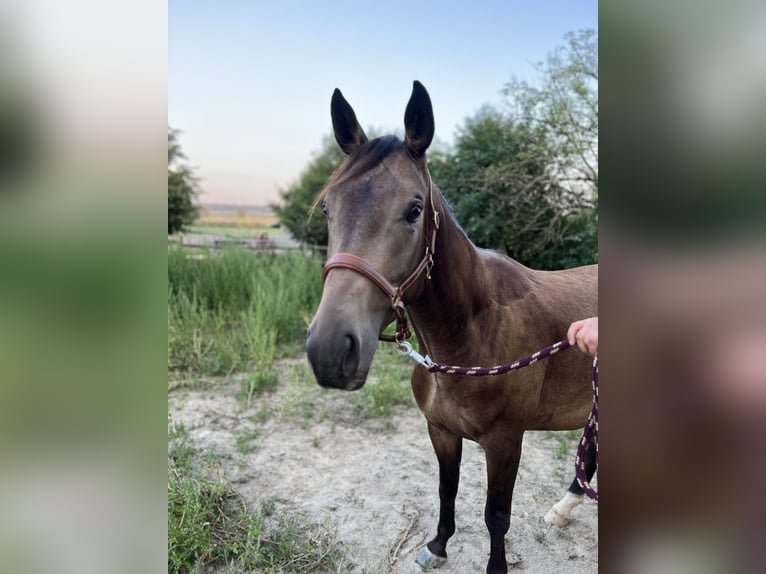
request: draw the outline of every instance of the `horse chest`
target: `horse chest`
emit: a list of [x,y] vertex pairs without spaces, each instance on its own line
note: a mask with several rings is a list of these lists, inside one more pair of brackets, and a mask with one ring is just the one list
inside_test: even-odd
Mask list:
[[502,403],[487,394],[485,399],[469,383],[461,386],[457,381],[438,381],[436,375],[425,373],[419,376],[414,375],[412,383],[416,401],[428,422],[440,429],[465,438],[478,442],[498,418],[502,417],[505,410]]

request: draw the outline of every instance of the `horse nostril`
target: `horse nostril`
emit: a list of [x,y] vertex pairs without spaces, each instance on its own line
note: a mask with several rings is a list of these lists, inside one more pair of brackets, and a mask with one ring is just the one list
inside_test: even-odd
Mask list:
[[345,336],[345,351],[341,367],[341,371],[343,376],[348,378],[355,374],[359,365],[359,353],[358,346],[354,337],[350,334]]

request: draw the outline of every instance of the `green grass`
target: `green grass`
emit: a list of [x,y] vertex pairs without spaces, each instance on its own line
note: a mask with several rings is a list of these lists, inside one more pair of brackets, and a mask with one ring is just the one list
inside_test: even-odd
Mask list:
[[355,400],[355,406],[360,416],[367,418],[371,417],[390,420],[396,406],[403,405],[413,405],[414,401],[410,381],[413,364],[410,360],[400,355],[396,350],[394,345],[379,342],[367,382]]
[[208,566],[229,565],[237,571],[268,574],[286,572],[300,574],[312,572],[337,572],[346,564],[345,556],[336,538],[334,529],[326,525],[306,524],[282,515],[278,518],[274,501],[264,501],[254,512],[250,511],[241,496],[224,480],[211,478],[195,463],[194,450],[183,428],[169,428],[168,479],[168,572],[182,574],[205,571]]
[[393,345],[379,343],[365,386],[358,391],[348,392],[332,389],[324,389],[319,386],[305,361],[290,364],[280,369],[279,378],[284,381],[285,390],[279,410],[282,419],[294,422],[306,428],[311,424],[329,419],[335,422],[354,423],[371,423],[376,427],[386,430],[393,428],[393,418],[398,410],[415,406],[410,379],[412,371],[412,363],[397,353]]
[[[321,296],[322,260],[299,254],[273,255],[249,252],[235,248],[223,250],[219,256],[197,259],[188,257],[182,249],[170,247],[168,251],[168,369],[176,378],[186,378],[198,375],[227,375],[233,372],[257,369],[268,374],[275,358],[294,355],[303,345],[305,330]],[[250,399],[257,389],[247,388]]]
[[582,435],[582,430],[571,430],[567,431],[545,431],[545,438],[557,440],[557,445],[555,455],[558,460],[564,460],[573,456]]
[[242,454],[248,454],[254,452],[258,449],[258,445],[255,442],[261,434],[257,431],[251,431],[244,434],[241,434],[236,437],[236,444],[238,451]]
[[286,380],[287,390],[280,408],[280,415],[285,420],[293,421],[305,426],[316,417],[315,401],[317,402],[322,391],[316,382],[308,366],[304,363],[290,365],[286,370],[283,376]]
[[256,423],[265,423],[271,417],[272,413],[270,408],[266,405],[262,405],[254,415],[252,415],[251,420]]
[[277,375],[273,368],[269,365],[268,367],[264,367],[256,368],[244,381],[241,396],[247,408],[249,408],[253,398],[257,397],[265,391],[274,389],[277,385],[278,380]]
[[331,389],[324,389],[318,386],[310,369],[305,362],[292,364],[280,370],[279,378],[285,382],[286,390],[280,408],[280,414],[283,419],[298,423],[305,428],[311,423],[319,422],[328,418],[334,420],[352,420],[359,423],[370,422],[385,429],[392,428],[394,415],[398,409],[409,408],[415,405],[410,382],[412,363],[397,353],[393,345],[380,343],[375,355],[365,386],[361,390],[348,392]]
[[[241,397],[248,407],[254,398],[277,385],[278,376],[274,367],[275,359],[293,356],[303,350],[305,330],[321,298],[322,260],[300,254],[270,255],[235,249],[223,250],[220,255],[201,259],[191,258],[182,248],[170,247],[168,253],[168,368],[175,386],[190,384],[203,375],[228,375],[237,371],[251,373],[244,379]],[[376,353],[367,383],[361,392],[355,393],[349,401],[360,419],[376,418],[389,421],[396,406],[414,404],[409,380],[413,364],[398,354],[393,345],[381,343]],[[301,382],[290,393],[281,412],[307,420],[317,417],[311,393],[319,391],[306,365],[290,370],[288,380]]]

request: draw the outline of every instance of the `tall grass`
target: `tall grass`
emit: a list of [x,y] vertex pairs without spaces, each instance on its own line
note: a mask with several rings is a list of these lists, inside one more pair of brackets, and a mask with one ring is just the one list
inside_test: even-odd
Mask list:
[[168,365],[170,371],[181,374],[205,374],[216,375],[263,368],[270,370],[273,358],[294,354],[303,343],[305,330],[321,296],[321,279],[322,263],[319,259],[299,254],[272,255],[232,249],[194,259],[184,249],[173,247],[168,252]]

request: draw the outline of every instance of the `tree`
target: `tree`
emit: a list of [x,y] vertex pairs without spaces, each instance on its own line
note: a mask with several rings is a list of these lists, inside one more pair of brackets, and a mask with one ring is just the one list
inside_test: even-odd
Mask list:
[[198,210],[193,202],[198,192],[197,180],[190,167],[183,162],[186,158],[182,152],[178,138],[178,131],[169,127],[168,132],[168,235],[182,231],[196,219]]
[[468,235],[479,246],[499,250],[527,265],[541,269],[567,268],[597,261],[598,146],[597,38],[592,30],[566,35],[567,44],[553,51],[545,64],[538,64],[539,88],[514,79],[504,87],[508,106],[502,109],[486,107],[464,123],[452,150],[432,154],[430,165],[434,176]]
[[434,179],[450,203],[457,218],[470,238],[479,246],[501,251],[529,266],[546,269],[569,267],[594,261],[593,242],[583,237],[595,229],[595,224],[589,228],[583,220],[584,211],[571,201],[572,196],[548,174],[548,166],[552,160],[545,132],[533,126],[516,123],[496,109],[486,106],[467,121],[458,134],[454,151],[434,154],[429,163]]
[[535,66],[540,79],[539,87],[514,79],[505,85],[503,92],[508,98],[512,116],[516,121],[536,126],[545,131],[551,150],[557,159],[548,169],[571,193],[597,196],[598,188],[598,36],[594,30],[582,30],[565,35],[566,44],[555,49],[548,57],[546,63],[539,63]]
[[287,228],[296,240],[311,245],[327,245],[328,240],[327,223],[321,213],[317,216],[311,213],[311,207],[315,197],[323,188],[332,174],[342,162],[345,157],[332,136],[328,136],[324,140],[321,152],[312,160],[301,174],[298,181],[280,193],[282,204],[276,204],[271,206],[279,218],[281,223]]

